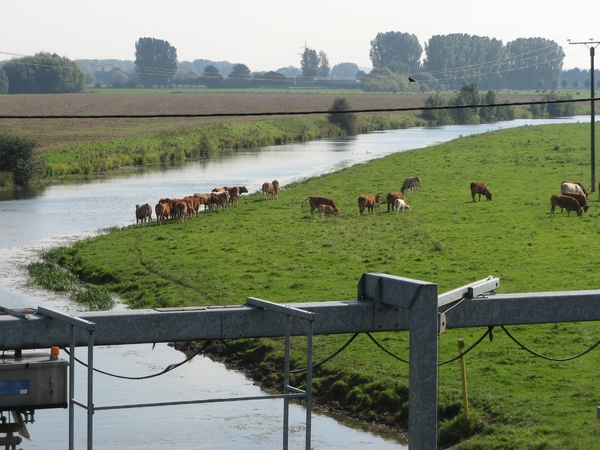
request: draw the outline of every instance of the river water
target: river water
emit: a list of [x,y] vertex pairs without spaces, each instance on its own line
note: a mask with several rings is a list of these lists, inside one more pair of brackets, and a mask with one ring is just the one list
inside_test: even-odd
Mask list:
[[[501,129],[536,124],[589,122],[588,115],[571,118],[524,120],[491,124],[386,131],[352,137],[270,147],[252,151],[235,152],[213,160],[197,161],[172,169],[153,169],[100,177],[84,181],[52,184],[41,188],[0,192],[0,307],[19,308],[44,306],[75,315],[81,307],[58,295],[26,286],[26,273],[23,266],[38,257],[38,251],[97,234],[103,228],[135,224],[134,204],[148,203],[154,205],[160,197],[179,197],[227,185],[245,185],[250,192],[259,191],[262,183],[277,178],[284,186],[292,182],[334,171],[396,152],[427,147],[463,136]],[[283,404],[281,400],[255,401],[95,412],[94,420],[94,449],[276,449],[282,446],[282,420]],[[198,357],[163,376],[141,381],[120,380],[97,374],[94,379],[95,406],[102,406],[245,396],[267,395],[242,375],[204,357]],[[312,448],[377,449],[406,449],[399,437],[338,417],[333,417],[314,411],[312,423]],[[94,349],[94,365],[100,370],[130,377],[141,377],[162,371],[167,366],[185,359],[185,355],[163,344],[99,347]],[[68,410],[37,410],[34,423],[27,425],[32,441],[24,441],[20,448],[53,450],[68,448]],[[292,404],[290,420],[290,448],[304,448],[304,408]],[[76,408],[76,448],[86,448],[86,421],[84,409]],[[86,402],[86,369],[78,365],[76,369],[76,399]],[[77,357],[86,360],[86,350],[77,349]]]

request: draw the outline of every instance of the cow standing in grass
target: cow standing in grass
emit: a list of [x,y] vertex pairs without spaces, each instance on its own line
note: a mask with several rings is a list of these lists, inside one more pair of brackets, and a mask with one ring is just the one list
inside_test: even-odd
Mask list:
[[387,211],[390,212],[391,207],[393,210],[394,206],[394,203],[396,199],[405,199],[405,195],[399,192],[391,192],[386,195],[387,206]]
[[149,204],[139,205],[139,203],[136,207],[136,225],[149,223],[152,219],[152,206]]
[[471,193],[473,202],[475,202],[475,195],[479,195],[478,201],[480,201],[482,195],[484,195],[488,201],[492,201],[492,194],[485,183],[479,182],[472,182],[470,185]]
[[364,212],[365,208],[366,208],[369,214],[372,214],[375,206],[379,203],[380,199],[379,195],[361,195],[358,199],[358,203],[360,215],[362,216]]
[[314,212],[318,209],[320,205],[327,205],[334,209],[336,213],[339,213],[339,209],[335,205],[333,201],[329,198],[321,196],[308,196],[301,204],[303,208],[304,201],[305,203],[308,199],[309,201],[311,209],[311,217],[314,217]]
[[410,177],[405,179],[401,188],[401,193],[404,195],[410,189],[412,190],[413,194],[417,194],[420,186],[420,178],[417,176],[413,176],[415,177]]

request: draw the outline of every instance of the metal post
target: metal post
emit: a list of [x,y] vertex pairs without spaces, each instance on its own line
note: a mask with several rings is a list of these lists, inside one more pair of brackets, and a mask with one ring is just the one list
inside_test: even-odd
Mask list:
[[[465,416],[468,416],[469,411],[468,402],[468,391],[467,387],[466,366],[465,357],[461,356],[460,360],[461,364],[462,385],[463,391],[463,404],[464,408]],[[463,355],[464,351],[464,340],[459,338],[458,343],[458,348],[461,355]]]
[[590,77],[591,87],[590,85],[591,93],[591,162],[591,192],[595,192],[595,176],[596,172],[595,165],[595,122],[594,79],[594,63],[595,49],[600,43],[599,41],[594,41],[591,38],[589,42],[569,42],[569,44],[582,44],[590,48],[591,70]]
[[[286,316],[287,323],[285,339],[284,371],[284,380],[283,395],[288,394],[290,357],[290,339],[291,315]],[[283,449],[287,450],[289,443],[289,398],[284,396],[284,403],[283,436]]]
[[74,407],[75,405],[73,401],[75,397],[75,327],[72,323],[71,328],[71,341],[69,349],[69,358],[70,362],[69,373],[69,450],[74,450]]
[[89,331],[88,350],[88,385],[87,416],[87,423],[88,431],[87,429],[88,450],[93,450],[93,416],[94,412],[93,395],[93,358],[94,336],[94,331]]
[[438,285],[421,285],[416,298],[410,308],[410,328],[409,335],[410,347],[409,356],[411,362],[409,368],[409,448],[423,450],[437,450],[437,425],[438,353]]
[[312,351],[313,345],[313,322],[312,319],[309,323],[309,327],[307,339],[307,358],[306,403],[306,450],[311,450],[311,427],[312,405],[312,393],[313,357]]

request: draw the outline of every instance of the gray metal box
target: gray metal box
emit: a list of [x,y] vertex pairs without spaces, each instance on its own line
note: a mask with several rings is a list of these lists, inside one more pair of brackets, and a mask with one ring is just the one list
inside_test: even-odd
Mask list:
[[23,352],[22,356],[0,356],[0,411],[23,409],[67,408],[68,404],[67,393],[67,373],[68,361],[60,359],[51,360],[49,353],[31,352]]

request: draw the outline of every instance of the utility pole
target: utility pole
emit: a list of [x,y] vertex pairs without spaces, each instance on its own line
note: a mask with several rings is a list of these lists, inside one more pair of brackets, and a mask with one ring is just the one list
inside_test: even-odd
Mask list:
[[570,45],[575,44],[584,45],[590,49],[591,69],[590,73],[591,105],[591,180],[592,186],[590,191],[595,192],[595,106],[594,95],[595,97],[594,86],[595,82],[594,77],[594,64],[595,48],[600,45],[600,41],[593,41],[593,38],[589,38],[589,42],[572,42],[568,40]]

